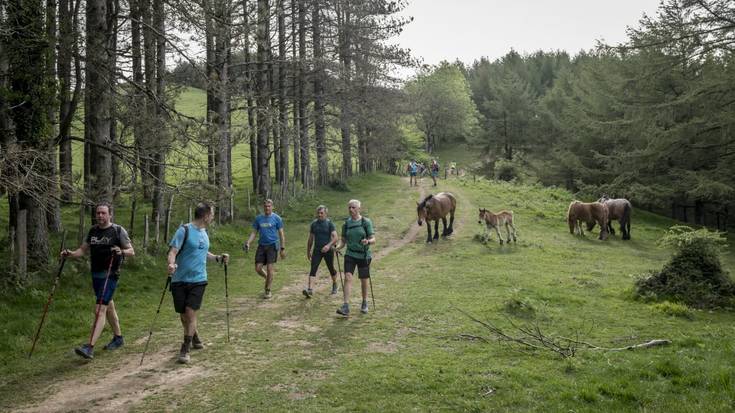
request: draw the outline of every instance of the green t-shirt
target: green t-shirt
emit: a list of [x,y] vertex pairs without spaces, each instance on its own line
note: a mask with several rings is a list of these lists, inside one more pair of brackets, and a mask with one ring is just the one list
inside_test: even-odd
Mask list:
[[345,222],[342,228],[342,237],[346,240],[347,248],[345,255],[347,255],[357,259],[368,259],[371,257],[370,246],[361,244],[361,239],[370,238],[374,233],[373,225],[370,219],[363,217],[359,220],[353,221],[351,217],[348,217]]
[[310,233],[314,234],[314,251],[320,250],[327,244],[331,241],[331,233],[337,230],[335,226],[328,218],[324,220],[315,219],[311,224],[310,229]]

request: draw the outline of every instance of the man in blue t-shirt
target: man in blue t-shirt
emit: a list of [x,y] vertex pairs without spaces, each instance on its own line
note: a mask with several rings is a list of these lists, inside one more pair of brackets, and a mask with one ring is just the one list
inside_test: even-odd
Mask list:
[[[255,269],[258,274],[265,279],[265,290],[263,296],[264,299],[272,298],[271,287],[274,275],[274,265],[277,261],[277,257],[279,252],[282,259],[285,259],[285,238],[282,219],[277,214],[273,212],[273,201],[270,199],[265,199],[263,206],[263,214],[257,215],[252,224],[253,229],[245,245],[245,249],[248,250],[257,233],[259,237],[257,250],[255,256]],[[266,265],[266,271],[263,270],[263,265]]]
[[196,311],[201,307],[204,291],[207,284],[206,260],[213,260],[224,263],[228,262],[229,254],[215,255],[209,252],[209,240],[206,229],[213,219],[214,215],[213,206],[203,202],[197,205],[192,222],[178,228],[169,244],[168,260],[168,273],[171,277],[171,289],[175,310],[180,316],[184,332],[184,339],[177,362],[186,363],[190,362],[189,348],[202,349],[203,345],[197,333],[197,320]]
[[417,180],[418,169],[418,165],[416,161],[412,160],[409,164],[408,166],[408,170],[410,179],[410,186],[418,185]]

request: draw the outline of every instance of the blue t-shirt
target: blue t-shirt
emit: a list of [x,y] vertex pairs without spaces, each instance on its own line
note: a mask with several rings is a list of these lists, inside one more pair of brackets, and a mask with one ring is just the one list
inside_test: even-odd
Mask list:
[[[197,228],[193,223],[186,224],[189,228],[188,237],[182,252],[176,259],[177,268],[172,277],[172,282],[196,283],[207,282],[207,277],[206,262],[209,249],[209,239],[205,228]],[[168,246],[181,250],[185,234],[185,230],[182,225],[177,230]]]
[[410,172],[412,173],[416,173],[418,169],[418,165],[416,163],[412,162],[410,164]]
[[281,218],[276,213],[272,213],[268,216],[262,214],[258,215],[253,222],[252,227],[259,231],[259,239],[258,244],[264,246],[278,244],[279,242],[278,230],[283,228],[283,223]]

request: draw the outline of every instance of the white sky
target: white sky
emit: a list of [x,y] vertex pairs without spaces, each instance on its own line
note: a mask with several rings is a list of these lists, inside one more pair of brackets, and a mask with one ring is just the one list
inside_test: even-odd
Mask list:
[[413,57],[423,57],[423,63],[436,64],[442,60],[453,61],[458,59],[468,64],[484,56],[494,60],[504,55],[512,48],[520,53],[530,53],[540,50],[566,50],[571,56],[594,47],[596,40],[603,40],[610,45],[626,41],[626,26],[637,27],[642,14],[654,15],[660,0],[446,0],[408,0],[408,5],[402,14],[414,17],[414,21],[407,25],[397,41],[404,48],[411,48]]

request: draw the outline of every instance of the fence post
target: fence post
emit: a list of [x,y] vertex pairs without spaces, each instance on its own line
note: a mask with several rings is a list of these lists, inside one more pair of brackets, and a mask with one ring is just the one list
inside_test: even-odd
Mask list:
[[130,224],[128,228],[128,234],[130,239],[132,239],[134,234],[134,227],[136,215],[137,203],[137,198],[134,194],[133,197],[131,207]]
[[161,213],[157,212],[155,218],[155,239],[156,249],[160,240],[160,214]]
[[174,198],[174,194],[172,193],[170,197],[165,219],[165,226],[164,224],[165,229],[164,236],[165,240],[169,240],[169,234],[170,224],[171,212]]
[[83,199],[80,203],[79,218],[78,242],[78,245],[81,245],[84,239],[84,224],[86,212],[86,208],[85,207]]
[[22,209],[17,212],[17,219],[16,228],[17,232],[16,237],[17,265],[17,277],[22,280],[25,279],[27,272],[27,209]]
[[144,232],[143,247],[144,251],[147,251],[148,246],[149,242],[149,217],[146,213],[144,219]]

